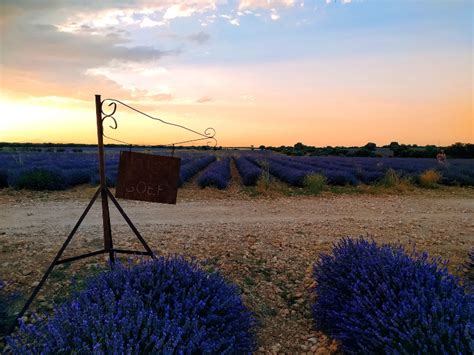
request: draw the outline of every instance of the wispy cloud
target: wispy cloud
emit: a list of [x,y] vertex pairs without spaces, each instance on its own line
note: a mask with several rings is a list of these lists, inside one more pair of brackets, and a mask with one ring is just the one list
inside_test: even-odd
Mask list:
[[212,101],[212,97],[206,96],[204,96],[199,98],[195,101],[198,103],[206,103]]
[[334,0],[325,0],[326,4],[336,3],[339,2],[343,4],[349,4],[353,2],[352,0],[338,0],[340,1]]
[[210,37],[211,36],[207,33],[203,31],[200,31],[200,32],[192,34],[186,37],[189,39],[189,40],[198,44],[203,44],[209,41]]
[[239,10],[252,9],[269,9],[279,7],[290,7],[294,5],[295,4],[295,0],[241,0],[238,5]]
[[105,7],[96,7],[92,6],[81,8],[61,22],[58,26],[62,31],[71,32],[79,31],[84,24],[98,32],[102,29],[112,26],[130,26],[151,27],[162,26],[168,24],[173,20],[213,11],[217,9],[217,0],[172,1],[139,1],[136,3],[133,1],[124,1],[118,5],[113,3]]
[[99,35],[91,35],[89,28],[85,27],[79,32],[71,33],[62,31],[54,25],[35,25],[18,22],[12,24],[2,32],[2,53],[1,60],[2,86],[11,90],[28,93],[33,96],[67,96],[75,98],[82,98],[97,90],[120,93],[120,97],[129,97],[129,93],[120,86],[104,76],[96,75],[93,83],[86,74],[87,70],[103,65],[112,60],[136,63],[154,61],[169,55],[177,55],[180,51],[172,50],[163,50],[155,47],[135,44],[131,42],[124,36],[122,31],[118,31],[114,28],[108,29]]
[[151,19],[148,17],[144,17],[140,24],[140,27],[144,28],[161,26],[167,25],[165,24],[168,22],[164,21],[155,21]]
[[277,9],[272,8],[274,9],[271,9],[271,14],[270,16],[272,20],[276,21],[276,20],[280,19],[280,15],[279,14],[276,10]]

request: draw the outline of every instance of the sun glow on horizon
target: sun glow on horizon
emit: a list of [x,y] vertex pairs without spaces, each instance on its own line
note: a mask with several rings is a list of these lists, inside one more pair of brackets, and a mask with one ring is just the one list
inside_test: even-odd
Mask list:
[[[371,141],[381,145],[392,142],[447,145],[457,142],[474,143],[472,73],[472,38],[468,34],[472,18],[465,11],[473,6],[467,1],[452,3],[422,1],[398,6],[395,0],[382,3],[367,1],[326,2],[278,1],[269,6],[267,2],[251,1],[229,4],[212,1],[154,3],[142,0],[134,6],[126,1],[119,7],[111,5],[68,5],[65,9],[51,4],[44,8],[9,2],[2,5],[1,20],[2,38],[0,111],[0,141],[78,143],[96,143],[94,94],[117,98],[147,113],[201,132],[213,126],[220,146],[294,145],[297,141],[316,146],[361,145]],[[119,129],[113,132],[118,139],[137,144],[163,144],[193,138],[181,132],[149,122],[119,108]]]

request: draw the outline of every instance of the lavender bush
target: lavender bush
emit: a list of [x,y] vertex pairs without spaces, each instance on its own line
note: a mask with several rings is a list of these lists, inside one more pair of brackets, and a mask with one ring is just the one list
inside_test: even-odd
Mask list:
[[14,354],[35,353],[71,353],[120,354],[157,353],[171,354],[198,353],[251,353],[255,348],[253,329],[255,324],[253,318],[242,302],[235,287],[228,284],[218,274],[208,274],[180,258],[162,258],[132,266],[116,265],[113,270],[99,275],[89,281],[85,290],[77,294],[73,300],[56,309],[54,315],[45,321],[28,325],[22,325],[18,334],[6,339]]
[[181,166],[180,171],[178,186],[182,186],[185,182],[189,181],[192,177],[205,168],[210,164],[216,160],[216,157],[212,155],[206,155],[208,156],[201,157],[193,161],[187,162]]
[[334,185],[340,186],[349,185],[355,185],[359,184],[357,179],[351,171],[341,170],[328,170],[324,173],[327,179],[329,184]]
[[474,293],[474,247],[472,247],[468,254],[468,259],[464,264],[464,269],[466,284],[472,293]]
[[9,321],[12,321],[11,317],[9,313],[10,304],[11,304],[10,296],[4,291],[5,285],[5,284],[1,279],[0,282],[0,337],[1,337],[6,334],[7,330],[10,325]]
[[425,354],[472,354],[474,334],[474,300],[472,295],[466,293],[454,276],[450,275],[445,267],[438,265],[439,260],[429,260],[426,254],[409,257],[402,248],[387,245],[377,246],[375,242],[362,239],[343,239],[335,245],[332,255],[323,255],[314,267],[316,301],[313,308],[313,315],[317,327],[341,342],[343,350],[348,353]]
[[[388,171],[394,170],[401,178],[411,180],[416,179],[419,175],[428,170],[436,171],[441,174],[440,184],[449,185],[474,186],[474,159],[449,159],[447,163],[440,164],[436,159],[420,158],[382,158],[352,157],[292,157],[269,153],[253,152],[248,152],[242,160],[244,165],[246,160],[253,164],[258,170],[258,162],[264,161],[268,163],[271,174],[283,181],[295,186],[303,186],[304,177],[309,174],[323,174],[331,185],[355,185],[361,183],[370,184],[379,183]],[[94,149],[80,153],[67,151],[62,153],[45,151],[39,152],[0,152],[0,170],[7,174],[9,186],[13,186],[19,174],[29,169],[59,170],[66,178],[65,188],[90,181],[93,185],[98,183],[97,155]],[[205,154],[181,153],[182,159],[179,186],[185,183],[215,160],[214,156]],[[120,148],[116,149],[106,148],[106,170],[108,185],[115,186]],[[257,170],[251,173],[247,182],[247,173],[243,173],[239,165],[241,158],[237,158],[236,164],[246,183],[252,183]],[[156,150],[161,155],[167,155],[170,151]],[[5,176],[0,173],[0,188],[5,184],[1,178]]]
[[262,169],[257,166],[251,162],[244,156],[237,158],[234,157],[234,159],[237,169],[238,170],[242,180],[242,183],[246,186],[252,186],[256,184],[258,180],[262,173]]
[[306,176],[314,172],[310,169],[306,170],[301,170],[293,168],[290,168],[276,161],[271,161],[267,159],[263,160],[259,160],[253,157],[249,160],[256,164],[263,164],[263,162],[267,162],[269,171],[272,175],[285,182],[293,186],[297,186],[302,187],[303,185],[305,176]]
[[214,186],[220,189],[225,189],[228,185],[231,177],[230,168],[230,157],[225,157],[220,160],[213,163],[199,176],[198,181],[198,185],[203,188],[209,186]]
[[0,353],[2,346],[2,341],[3,337],[7,335],[10,330],[10,328],[15,321],[15,318],[19,311],[22,304],[20,303],[24,302],[22,295],[18,292],[6,292],[6,283],[2,280],[0,280]]
[[67,186],[66,178],[62,172],[62,171],[56,168],[31,168],[18,171],[10,177],[11,185],[17,189],[42,190],[64,190]]
[[2,170],[0,170],[0,188],[3,188],[8,187],[8,173],[6,171]]

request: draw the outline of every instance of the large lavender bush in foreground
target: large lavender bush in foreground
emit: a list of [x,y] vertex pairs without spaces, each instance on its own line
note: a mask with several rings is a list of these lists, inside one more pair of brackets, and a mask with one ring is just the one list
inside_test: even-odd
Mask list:
[[454,276],[450,275],[444,266],[438,266],[435,260],[429,260],[426,254],[410,257],[401,248],[386,245],[378,246],[373,242],[362,239],[343,239],[335,245],[332,255],[323,255],[314,267],[316,301],[313,308],[313,315],[317,327],[336,339],[340,341],[343,351],[350,353],[421,354],[465,354],[472,353],[474,333],[474,309],[473,296],[465,292]]
[[254,350],[253,318],[242,302],[235,287],[226,283],[220,275],[207,273],[180,258],[161,258],[154,261],[145,262],[135,266],[116,265],[112,271],[103,273],[89,281],[85,290],[77,294],[73,300],[58,308],[52,317],[36,324],[22,325],[20,331],[7,341],[15,354],[34,353],[73,353],[116,354],[161,353],[165,354],[184,353],[249,353]]
[[464,276],[466,284],[469,290],[473,293],[474,293],[474,247],[472,247],[468,254],[468,259],[464,264]]

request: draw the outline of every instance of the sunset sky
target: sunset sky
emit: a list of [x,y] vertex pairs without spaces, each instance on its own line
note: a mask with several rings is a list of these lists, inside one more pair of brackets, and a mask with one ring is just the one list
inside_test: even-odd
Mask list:
[[[309,145],[361,145],[371,141],[380,145],[392,142],[445,145],[457,142],[474,143],[473,104],[473,1],[439,0],[318,0],[312,1],[272,0],[118,1],[42,1],[2,0],[0,7],[1,46],[0,51],[0,141],[96,143],[94,94],[119,99],[150,114],[200,131],[213,126],[220,146],[292,145],[299,141]],[[188,134],[133,114],[119,107],[116,116],[120,127],[115,131],[107,130],[106,134],[135,144],[164,144],[193,137]]]

